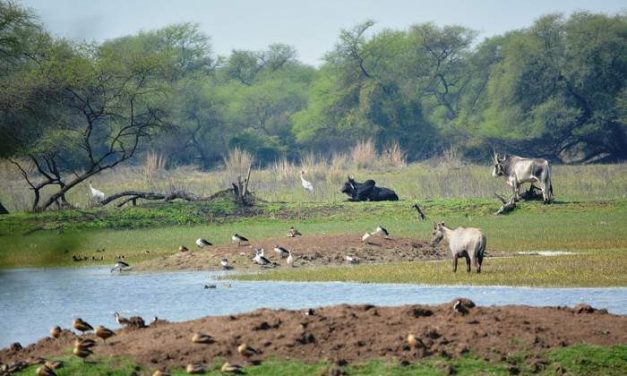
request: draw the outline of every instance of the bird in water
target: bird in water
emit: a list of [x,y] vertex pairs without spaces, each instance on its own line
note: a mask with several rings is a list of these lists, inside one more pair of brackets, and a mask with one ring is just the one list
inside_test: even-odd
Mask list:
[[211,243],[205,239],[201,238],[200,238],[196,240],[196,245],[200,248],[201,248],[213,245]]
[[59,326],[56,326],[50,329],[50,333],[51,337],[55,338],[55,339],[60,337],[62,330]]
[[205,284],[204,287],[204,289],[216,289],[217,287],[217,285],[215,284]]
[[389,234],[388,230],[383,227],[379,225],[376,229],[375,232],[376,234],[381,235],[386,239],[389,239]]
[[94,329],[91,325],[80,318],[76,318],[72,323],[73,328],[79,331],[83,334],[88,331],[90,331]]
[[237,233],[235,233],[232,237],[232,241],[237,243],[239,248],[241,244],[249,241],[247,238]]
[[288,237],[291,237],[302,236],[302,232],[301,234],[295,227],[291,226],[288,232]]
[[288,251],[289,254],[286,260],[286,264],[291,267],[293,267],[294,262],[294,258],[291,252],[291,250]]
[[309,181],[304,178],[305,172],[303,169],[300,174],[300,177],[302,185],[304,188],[306,190],[311,193],[313,193],[314,189],[313,184]]
[[127,263],[121,260],[117,260],[116,264],[114,266],[111,270],[111,274],[112,273],[116,270],[117,270],[120,272],[130,267],[131,266]]
[[223,270],[232,270],[233,268],[233,266],[229,264],[228,259],[226,258],[222,258],[220,262],[221,265]]
[[286,248],[282,247],[279,245],[275,245],[274,250],[276,254],[282,258],[285,258],[289,256],[289,252]]
[[96,336],[100,338],[105,342],[109,338],[116,335],[112,330],[105,327],[101,325],[96,327],[95,332]]

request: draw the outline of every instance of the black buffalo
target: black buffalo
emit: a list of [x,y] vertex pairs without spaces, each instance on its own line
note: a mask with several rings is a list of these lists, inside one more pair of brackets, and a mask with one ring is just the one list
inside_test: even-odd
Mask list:
[[349,177],[347,182],[343,186],[341,192],[350,196],[350,201],[398,201],[398,196],[393,190],[383,187],[376,187],[374,180],[367,180],[362,183],[356,182],[353,177]]

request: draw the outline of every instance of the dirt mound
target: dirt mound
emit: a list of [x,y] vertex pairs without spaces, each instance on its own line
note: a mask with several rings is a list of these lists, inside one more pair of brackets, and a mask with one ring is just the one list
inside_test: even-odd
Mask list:
[[394,238],[386,239],[380,236],[372,236],[367,243],[362,242],[361,235],[349,234],[339,234],[337,235],[318,235],[276,238],[270,238],[252,242],[241,246],[233,245],[202,248],[190,247],[190,252],[178,252],[170,256],[151,260],[134,266],[134,270],[181,270],[185,269],[200,270],[221,269],[220,260],[225,256],[236,270],[258,268],[251,260],[254,255],[254,248],[264,248],[266,257],[279,265],[285,265],[285,259],[281,259],[273,250],[275,245],[280,245],[285,248],[291,250],[295,259],[294,266],[302,267],[346,264],[345,256],[352,256],[358,258],[360,263],[380,263],[398,261],[436,260],[447,256],[442,251],[438,252],[426,242],[407,238]]
[[[260,361],[269,357],[296,359],[313,362],[325,359],[341,364],[377,359],[408,363],[433,355],[455,357],[470,351],[480,357],[490,360],[504,361],[510,353],[523,350],[531,357],[550,348],[582,343],[604,345],[627,343],[627,317],[608,314],[600,310],[576,309],[559,307],[539,308],[525,306],[475,307],[463,301],[467,312],[462,314],[453,309],[457,299],[450,303],[436,306],[413,305],[396,307],[381,307],[370,305],[344,305],[297,311],[260,309],[250,313],[233,316],[209,317],[181,323],[156,322],[143,329],[122,329],[104,344],[99,340],[94,352],[96,360],[99,356],[123,355],[128,356],[149,369],[183,367],[189,363],[210,363],[217,357],[228,361],[241,363],[246,360],[237,350],[240,344],[245,343],[258,350],[259,354],[250,359]],[[73,333],[65,330],[59,339],[46,338],[22,349],[0,349],[0,363],[14,364],[20,361],[33,361],[38,357],[66,354],[75,338]],[[196,331],[211,335],[215,340],[208,344],[192,343],[191,338]],[[415,341],[408,341],[408,334],[415,336]],[[85,336],[95,338],[91,333]]]

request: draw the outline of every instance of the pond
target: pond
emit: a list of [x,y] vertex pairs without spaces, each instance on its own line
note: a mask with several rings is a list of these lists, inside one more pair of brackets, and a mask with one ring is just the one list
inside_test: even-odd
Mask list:
[[[112,315],[117,311],[125,316],[140,315],[149,323],[155,316],[172,321],[183,321],[210,315],[222,315],[246,312],[262,307],[296,309],[346,303],[355,304],[397,305],[408,304],[440,304],[460,296],[470,298],[480,305],[520,304],[538,306],[574,305],[583,302],[598,308],[607,308],[611,313],[627,314],[627,288],[555,288],[435,286],[404,284],[316,283],[215,281],[222,272],[112,273],[106,268],[50,269],[16,269],[0,271],[0,349],[16,341],[26,345],[48,335],[49,328],[56,325],[68,328],[74,318],[80,317],[93,325],[104,325],[111,328],[118,327]],[[205,289],[204,284],[216,284],[216,289]]]

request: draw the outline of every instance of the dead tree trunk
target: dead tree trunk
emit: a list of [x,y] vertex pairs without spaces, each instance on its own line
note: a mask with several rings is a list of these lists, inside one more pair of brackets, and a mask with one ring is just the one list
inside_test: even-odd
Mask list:
[[246,179],[242,181],[241,176],[238,176],[237,181],[232,183],[235,199],[239,206],[250,206],[248,187],[252,168],[252,162],[249,166]]

